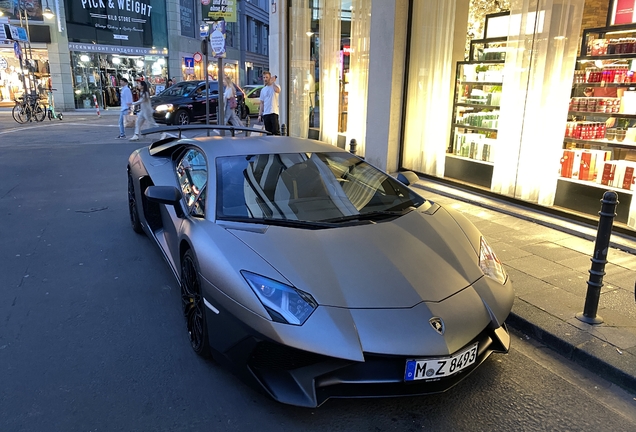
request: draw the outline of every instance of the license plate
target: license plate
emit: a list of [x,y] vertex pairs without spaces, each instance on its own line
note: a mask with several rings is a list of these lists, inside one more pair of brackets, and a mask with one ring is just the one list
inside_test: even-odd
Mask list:
[[434,380],[452,375],[474,364],[477,358],[478,343],[475,344],[456,354],[450,357],[444,358],[440,358],[424,359],[420,360],[416,359],[406,360],[405,381],[424,380]]

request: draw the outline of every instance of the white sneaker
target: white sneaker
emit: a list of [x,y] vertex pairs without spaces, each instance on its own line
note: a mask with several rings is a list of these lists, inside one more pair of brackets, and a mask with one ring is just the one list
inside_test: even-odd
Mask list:
[[132,137],[128,140],[132,141],[136,141],[139,140],[139,136],[136,134],[134,134],[133,137]]

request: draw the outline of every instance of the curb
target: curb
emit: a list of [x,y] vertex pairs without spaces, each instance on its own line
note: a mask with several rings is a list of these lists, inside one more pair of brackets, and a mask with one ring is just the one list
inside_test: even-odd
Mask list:
[[510,326],[530,337],[539,341],[566,358],[631,393],[636,393],[636,356],[628,351],[621,351],[615,346],[555,317],[539,308],[516,297],[512,312],[505,322]]

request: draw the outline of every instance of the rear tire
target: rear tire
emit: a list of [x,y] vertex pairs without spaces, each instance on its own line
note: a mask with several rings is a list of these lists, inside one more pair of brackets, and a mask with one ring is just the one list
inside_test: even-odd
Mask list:
[[12,110],[12,116],[15,121],[20,124],[24,124],[31,119],[31,108],[27,105],[16,104]]
[[183,256],[181,266],[181,288],[182,308],[186,321],[186,325],[191,345],[196,354],[203,357],[207,357],[211,356],[208,333],[205,307],[198,271],[198,266],[191,250],[189,248]]

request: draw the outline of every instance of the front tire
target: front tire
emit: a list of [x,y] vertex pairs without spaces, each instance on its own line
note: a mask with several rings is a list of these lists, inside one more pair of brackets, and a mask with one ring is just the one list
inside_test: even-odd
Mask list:
[[177,125],[189,125],[191,122],[190,116],[188,112],[183,109],[181,109],[176,112],[174,120],[174,124]]
[[130,218],[132,228],[136,233],[143,234],[143,229],[140,221],[136,199],[135,191],[132,176],[128,173],[128,202]]
[[203,357],[210,357],[210,350],[207,326],[205,306],[201,288],[197,265],[192,251],[189,249],[185,253],[182,259],[181,268],[181,288],[182,308],[186,321],[186,325],[191,345],[195,353]]

